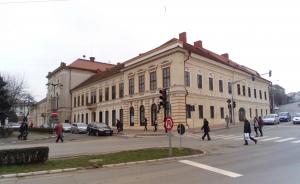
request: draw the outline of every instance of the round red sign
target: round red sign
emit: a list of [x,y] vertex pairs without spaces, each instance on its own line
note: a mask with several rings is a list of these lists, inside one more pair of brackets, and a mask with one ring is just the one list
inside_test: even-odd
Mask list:
[[165,120],[164,124],[165,128],[169,131],[171,131],[173,127],[173,123],[174,125],[172,118],[170,117],[166,117]]

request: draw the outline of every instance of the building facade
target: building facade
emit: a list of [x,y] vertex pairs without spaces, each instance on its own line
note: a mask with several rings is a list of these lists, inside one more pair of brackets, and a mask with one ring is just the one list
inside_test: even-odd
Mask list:
[[264,79],[255,71],[230,60],[228,54],[218,55],[202,47],[202,41],[197,41],[192,45],[187,43],[186,33],[181,33],[178,39],[174,38],[162,45],[114,67],[107,71],[96,74],[71,90],[72,98],[72,121],[89,123],[92,122],[104,122],[112,126],[116,126],[116,120],[119,119],[125,128],[138,128],[143,126],[146,118],[148,125],[153,125],[156,119],[160,127],[164,119],[163,110],[158,111],[159,97],[159,90],[164,89],[168,89],[168,99],[170,102],[170,114],[176,124],[181,123],[187,124],[190,127],[201,127],[204,117],[213,124],[220,124],[225,122],[225,116],[230,115],[227,100],[229,99],[235,101],[236,106],[233,114],[234,121],[237,122],[246,118],[250,119],[256,116],[261,116],[270,112],[269,94],[268,90],[270,82]]

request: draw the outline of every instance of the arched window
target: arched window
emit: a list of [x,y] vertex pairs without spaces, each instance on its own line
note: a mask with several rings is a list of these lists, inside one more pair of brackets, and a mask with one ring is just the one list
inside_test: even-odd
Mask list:
[[151,125],[154,126],[154,123],[157,119],[157,108],[156,104],[152,104],[151,109]]
[[134,108],[132,107],[130,107],[130,126],[134,126]]
[[140,108],[140,126],[144,126],[145,114],[145,110],[143,105],[141,105]]

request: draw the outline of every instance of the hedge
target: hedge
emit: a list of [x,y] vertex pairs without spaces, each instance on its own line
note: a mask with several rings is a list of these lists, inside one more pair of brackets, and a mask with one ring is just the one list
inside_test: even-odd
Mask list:
[[29,132],[37,132],[46,133],[53,134],[53,130],[54,132],[53,128],[29,128]]
[[8,137],[13,133],[13,129],[9,128],[6,128],[0,127],[0,138],[4,138]]
[[32,147],[28,148],[12,149],[0,150],[0,166],[17,165],[28,164],[46,162],[44,161],[48,160],[49,147]]

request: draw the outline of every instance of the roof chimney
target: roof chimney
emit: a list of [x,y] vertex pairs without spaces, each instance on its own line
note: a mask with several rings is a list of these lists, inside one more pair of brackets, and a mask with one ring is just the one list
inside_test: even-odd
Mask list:
[[228,59],[229,59],[229,57],[228,53],[225,53],[220,56],[222,56]]
[[202,48],[202,41],[200,40],[194,42],[194,47],[198,48]]
[[184,43],[188,42],[187,41],[186,32],[183,32],[179,34],[179,40]]
[[90,61],[94,62],[95,61],[95,57],[90,57]]

